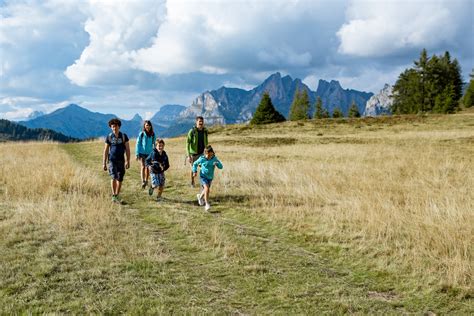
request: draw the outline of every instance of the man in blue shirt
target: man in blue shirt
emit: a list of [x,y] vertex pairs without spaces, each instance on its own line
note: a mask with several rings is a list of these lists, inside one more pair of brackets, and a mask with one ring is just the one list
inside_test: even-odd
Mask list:
[[112,201],[116,203],[121,203],[119,196],[120,191],[125,172],[130,166],[130,154],[129,139],[127,135],[120,132],[121,122],[119,119],[115,118],[109,121],[108,124],[112,131],[106,138],[105,142],[105,146],[103,154],[103,170],[107,172],[107,161],[108,163],[108,169],[109,173],[112,178],[111,182],[112,194]]

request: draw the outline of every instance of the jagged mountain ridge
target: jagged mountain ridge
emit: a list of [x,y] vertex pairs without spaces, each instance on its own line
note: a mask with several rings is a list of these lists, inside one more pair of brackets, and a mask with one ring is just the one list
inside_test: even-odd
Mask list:
[[196,115],[202,115],[208,124],[227,124],[247,122],[251,119],[259,103],[264,92],[268,92],[276,109],[286,117],[288,117],[292,100],[297,89],[301,91],[307,90],[311,105],[313,106],[318,96],[322,99],[323,107],[327,109],[331,114],[337,106],[346,116],[352,103],[355,102],[359,108],[360,114],[364,112],[367,100],[374,94],[350,89],[343,89],[337,81],[328,82],[324,80],[320,80],[318,86],[317,91],[313,91],[298,78],[292,79],[289,75],[282,77],[278,72],[268,77],[263,83],[251,90],[245,90],[237,88],[232,88],[222,87],[216,90],[207,91],[198,96],[189,107],[179,114],[179,121],[192,121]]

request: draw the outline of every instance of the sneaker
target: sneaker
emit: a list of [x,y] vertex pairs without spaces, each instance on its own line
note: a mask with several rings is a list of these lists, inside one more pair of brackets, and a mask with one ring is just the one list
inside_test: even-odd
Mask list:
[[143,190],[147,185],[147,181],[143,181],[141,186]]
[[150,187],[148,191],[148,193],[151,197],[153,195],[154,189],[153,187]]
[[112,195],[112,202],[117,202],[117,199],[116,195]]
[[210,208],[210,204],[208,202],[205,206],[205,211],[208,212],[209,212]]
[[199,206],[203,206],[204,204],[204,202],[201,196],[201,194],[198,194],[196,195]]
[[115,203],[121,204],[121,200],[120,200],[119,196],[115,195],[112,197],[112,201]]

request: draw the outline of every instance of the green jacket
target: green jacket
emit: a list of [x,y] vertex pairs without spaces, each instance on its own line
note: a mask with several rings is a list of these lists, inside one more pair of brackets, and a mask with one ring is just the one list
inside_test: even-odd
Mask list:
[[[187,140],[186,147],[187,155],[190,156],[188,155],[198,154],[197,149],[198,151],[198,131],[195,125],[192,129],[190,129],[187,135]],[[204,126],[204,146],[205,148],[208,144],[208,131]]]

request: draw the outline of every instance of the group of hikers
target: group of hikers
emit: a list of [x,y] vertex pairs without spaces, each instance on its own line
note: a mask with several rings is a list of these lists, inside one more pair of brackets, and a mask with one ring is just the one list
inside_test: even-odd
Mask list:
[[[205,211],[210,211],[209,197],[211,184],[214,177],[214,171],[216,167],[222,169],[223,165],[216,156],[212,147],[208,142],[208,130],[204,126],[204,120],[203,116],[197,116],[194,127],[189,130],[186,140],[186,148],[187,160],[191,166],[190,176],[191,180],[190,185],[195,188],[195,180],[199,167],[199,176],[201,187],[200,193],[196,195],[197,201],[200,206],[204,206]],[[165,172],[170,166],[168,155],[164,149],[165,143],[163,139],[156,137],[151,121],[145,119],[142,131],[138,135],[135,148],[136,160],[140,161],[141,188],[145,190],[151,177],[148,193],[151,197],[155,190],[157,191],[156,200],[160,202],[166,180]],[[121,123],[119,119],[115,118],[107,122],[112,132],[105,138],[105,147],[103,153],[103,170],[108,171],[111,177],[112,201],[116,203],[121,203],[120,192],[126,169],[130,168],[130,148],[128,136],[120,131]]]

